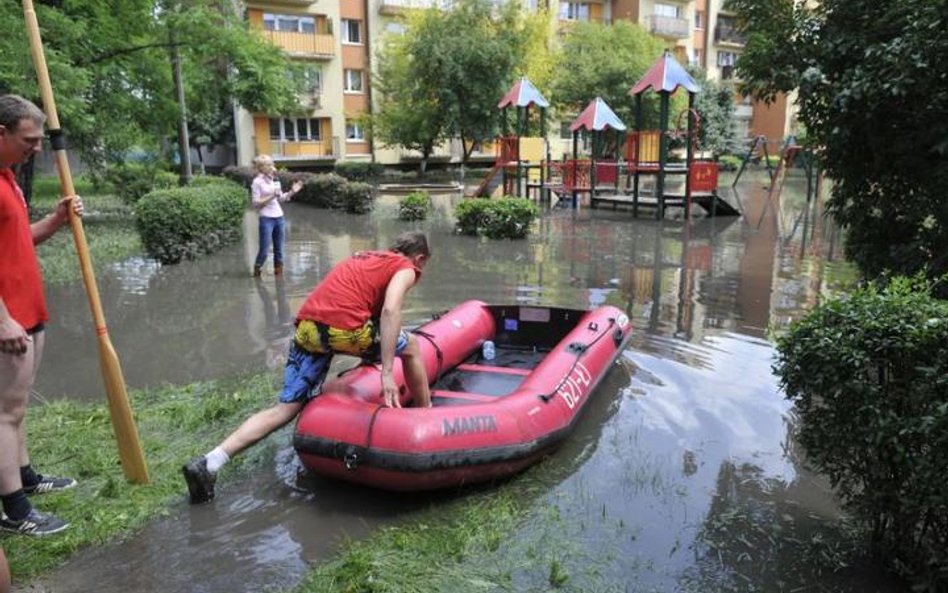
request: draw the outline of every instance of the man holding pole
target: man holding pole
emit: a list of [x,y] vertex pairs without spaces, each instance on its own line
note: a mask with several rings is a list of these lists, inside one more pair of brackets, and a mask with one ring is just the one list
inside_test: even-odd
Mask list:
[[71,488],[77,483],[72,479],[42,476],[31,467],[26,445],[26,426],[24,420],[28,398],[42,354],[44,339],[44,325],[49,319],[44,298],[41,274],[34,246],[49,238],[68,222],[70,207],[79,216],[84,210],[79,196],[62,197],[51,214],[30,225],[27,205],[11,168],[26,161],[41,150],[45,117],[38,107],[20,96],[4,95],[0,97],[0,498],[4,512],[0,518],[0,530],[31,535],[47,535],[64,530],[69,523],[34,509],[26,496]]

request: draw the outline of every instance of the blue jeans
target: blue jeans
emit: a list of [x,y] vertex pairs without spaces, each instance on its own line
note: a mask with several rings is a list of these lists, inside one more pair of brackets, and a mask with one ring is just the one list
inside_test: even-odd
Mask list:
[[283,265],[283,247],[285,235],[285,222],[284,217],[275,218],[259,216],[259,249],[255,261],[255,266],[262,267],[268,256],[271,244],[273,245],[274,257],[274,265]]

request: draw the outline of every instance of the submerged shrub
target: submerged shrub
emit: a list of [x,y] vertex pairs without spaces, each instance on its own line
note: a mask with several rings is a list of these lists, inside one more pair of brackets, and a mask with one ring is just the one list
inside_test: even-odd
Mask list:
[[873,548],[890,566],[913,581],[919,591],[948,591],[948,303],[931,297],[931,286],[923,281],[898,278],[883,289],[872,286],[857,290],[849,299],[826,302],[796,324],[778,342],[778,356],[774,369],[799,415],[798,439],[805,449],[808,461],[831,480],[846,509],[866,528]]
[[361,182],[348,182],[344,187],[342,199],[342,208],[347,212],[357,214],[361,214],[369,212],[372,208],[374,204],[373,189],[370,184]]
[[522,198],[503,197],[499,199],[487,199],[479,198],[463,200],[456,208],[457,228],[461,234],[474,235],[483,235],[493,239],[514,239],[523,238],[529,233],[530,225],[537,216],[539,210],[533,202]]
[[343,161],[335,164],[334,170],[336,174],[342,176],[351,181],[367,182],[381,176],[384,171],[384,167],[379,163],[375,163],[368,161]]
[[399,205],[399,211],[398,215],[399,219],[407,221],[423,220],[427,218],[431,208],[431,204],[430,195],[426,192],[420,191],[411,193],[401,199]]
[[127,204],[132,205],[139,201],[144,195],[156,189],[172,188],[178,186],[178,175],[162,170],[154,165],[138,163],[124,163],[106,167],[102,175],[105,185],[123,200]]
[[171,264],[212,252],[239,237],[246,203],[246,190],[235,183],[227,182],[201,186],[159,190],[147,194],[135,205],[135,220],[146,252],[163,263]]

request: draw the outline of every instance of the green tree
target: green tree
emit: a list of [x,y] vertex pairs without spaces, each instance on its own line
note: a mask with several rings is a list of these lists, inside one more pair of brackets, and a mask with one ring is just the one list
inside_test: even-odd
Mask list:
[[[173,29],[181,54],[192,122],[219,122],[235,100],[249,109],[283,113],[296,109],[297,85],[285,72],[292,69],[280,50],[249,30],[247,23],[225,3],[197,0],[172,5],[150,0],[76,0],[35,5],[61,121],[73,147],[90,165],[123,161],[132,147],[155,153],[174,136],[179,115],[171,82],[170,33]],[[20,94],[40,102],[19,3],[13,0],[0,0],[3,13],[11,16],[0,23],[0,91]],[[227,140],[231,126],[209,125],[200,132],[214,143]]]
[[715,157],[735,152],[740,148],[733,125],[734,113],[734,93],[729,87],[708,79],[704,70],[689,68],[689,72],[700,87],[700,92],[695,95],[695,108],[700,118],[700,127],[698,136],[697,147],[699,151],[710,151]]
[[947,0],[901,0],[895,3],[864,0],[825,0],[812,7],[792,0],[731,0],[729,7],[737,11],[748,40],[737,66],[745,90],[762,99],[772,99],[776,94],[799,88],[800,117],[814,146],[820,149],[824,168],[836,184],[827,208],[846,229],[847,252],[866,277],[875,277],[887,271],[910,274],[924,269],[932,278],[948,272],[948,209],[945,194],[948,170],[948,61],[941,58],[948,53],[948,37],[943,34],[948,8]]
[[[634,104],[629,92],[634,85],[663,53],[664,47],[661,41],[650,35],[638,25],[624,21],[617,21],[613,26],[594,23],[576,23],[564,39],[558,62],[551,83],[551,99],[557,109],[576,114],[598,95],[604,100],[627,126],[634,124]],[[655,93],[648,92],[644,98],[650,114],[657,102]]]
[[534,44],[543,31],[526,18],[518,3],[505,3],[498,6],[488,0],[459,0],[450,10],[428,9],[406,19],[406,30],[403,36],[389,35],[379,55],[376,87],[382,96],[377,114],[373,119],[373,133],[383,144],[403,146],[423,152],[423,165],[435,145],[446,138],[459,137],[465,147],[464,160],[468,158],[475,143],[493,138],[497,132],[498,117],[497,102],[515,78],[524,71],[526,48]]
[[[412,53],[415,33],[402,35],[389,33],[383,41],[383,48],[378,55],[376,75],[374,83],[377,94],[377,112],[371,116],[372,136],[385,146],[399,146],[422,153],[421,170],[425,171],[428,160],[435,146],[446,137],[446,115],[442,109],[437,96],[420,75],[423,66]],[[429,17],[434,20],[438,17],[435,11],[426,11],[408,20],[408,30],[416,32],[428,25]]]

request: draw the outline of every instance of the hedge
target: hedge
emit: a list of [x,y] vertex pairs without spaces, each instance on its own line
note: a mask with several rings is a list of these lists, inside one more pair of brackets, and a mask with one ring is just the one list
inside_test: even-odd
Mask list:
[[529,232],[531,224],[538,214],[538,208],[533,202],[522,198],[505,197],[498,199],[471,198],[463,201],[456,207],[457,229],[461,234],[474,235],[483,235],[493,239],[509,238],[514,239],[524,238]]
[[426,219],[431,209],[431,204],[430,195],[426,192],[420,191],[411,193],[401,199],[399,205],[398,217],[402,220],[410,221]]
[[165,264],[177,263],[184,259],[193,259],[202,254],[210,253],[240,237],[243,217],[247,202],[245,189],[235,183],[223,183],[158,190],[148,193],[139,200],[134,209],[136,225],[147,253]]
[[847,510],[865,530],[871,549],[893,569],[911,580],[915,591],[948,591],[948,303],[932,297],[932,287],[923,281],[898,278],[882,289],[871,285],[858,290],[848,298],[824,303],[798,322],[778,342],[778,356],[774,369],[799,416],[798,441],[804,446],[808,462],[828,477]]

